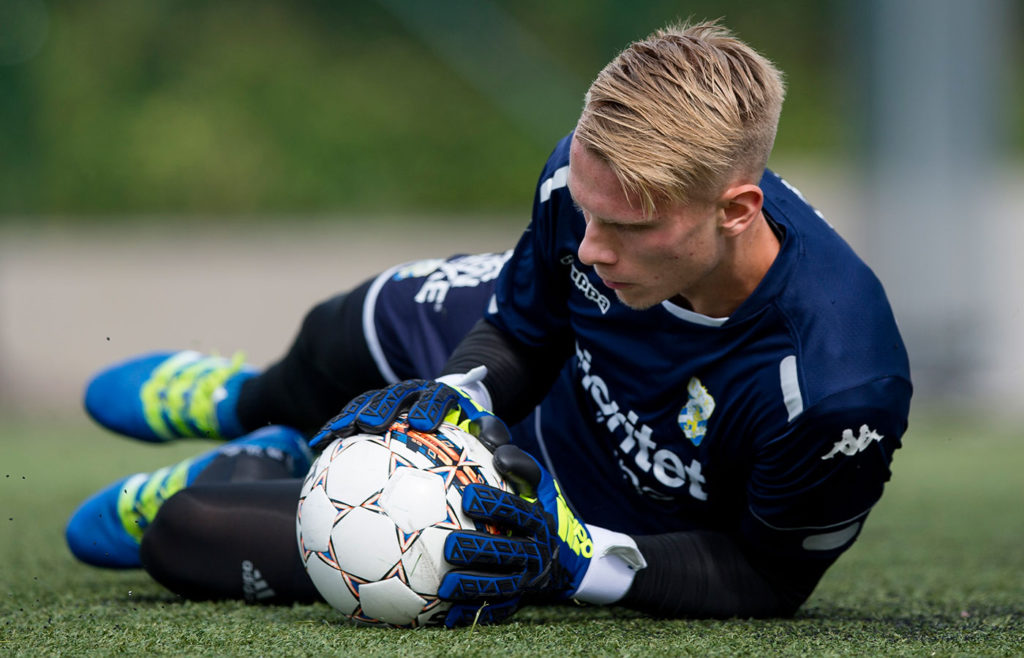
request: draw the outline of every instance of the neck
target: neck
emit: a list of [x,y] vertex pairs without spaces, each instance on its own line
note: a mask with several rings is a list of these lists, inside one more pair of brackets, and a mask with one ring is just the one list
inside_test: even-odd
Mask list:
[[755,290],[770,268],[780,250],[779,239],[772,230],[762,212],[749,228],[728,243],[722,260],[706,281],[708,285],[698,294],[685,296],[686,306],[698,313],[712,317],[726,317],[732,314]]

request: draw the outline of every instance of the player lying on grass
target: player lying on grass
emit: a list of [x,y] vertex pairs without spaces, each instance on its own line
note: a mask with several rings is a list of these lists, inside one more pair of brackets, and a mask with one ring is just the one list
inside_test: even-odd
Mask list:
[[[479,271],[453,261],[400,268],[312,310],[287,356],[264,372],[188,353],[151,355],[113,367],[91,382],[86,405],[97,420],[116,431],[154,441],[183,436],[238,437],[271,423],[313,433],[352,396],[379,387],[381,394],[358,397],[314,437],[313,445],[372,426],[405,409],[427,426],[438,418],[433,396],[457,394],[424,380],[441,374],[510,425],[512,444],[537,460],[534,475],[556,478],[572,511],[588,525],[583,541],[563,542],[547,573],[486,597],[492,605],[551,597],[617,604],[667,616],[769,616],[793,614],[828,568],[854,542],[890,475],[889,464],[907,424],[911,388],[907,357],[882,287],[867,267],[795,189],[766,168],[784,95],[781,75],[771,63],[713,23],[664,30],[628,47],[596,77],[574,132],[557,145],[539,176],[531,223],[497,276],[496,256],[478,257]],[[157,579],[186,597],[244,596],[243,564],[258,566],[267,602],[313,599],[294,547],[292,517],[299,481],[193,484],[193,474],[164,491],[153,477],[134,494],[109,489],[86,504],[71,520],[68,536],[75,554],[95,564],[99,545],[125,565],[139,563],[136,521],[142,534],[142,561]],[[195,481],[247,478],[223,453]],[[508,585],[499,568],[476,563],[477,584]],[[96,529],[100,509],[119,511],[121,528]],[[460,599],[469,581],[454,577],[443,590]],[[461,377],[481,364],[487,373],[479,382]],[[186,487],[160,508],[163,497]]]

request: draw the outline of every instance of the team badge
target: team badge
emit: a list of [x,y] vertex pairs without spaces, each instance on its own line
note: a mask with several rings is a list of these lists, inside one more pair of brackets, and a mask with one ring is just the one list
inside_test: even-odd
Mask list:
[[691,440],[695,446],[699,446],[706,434],[708,418],[712,415],[715,408],[715,401],[701,382],[697,377],[692,377],[687,388],[689,399],[678,415],[678,423],[687,438]]

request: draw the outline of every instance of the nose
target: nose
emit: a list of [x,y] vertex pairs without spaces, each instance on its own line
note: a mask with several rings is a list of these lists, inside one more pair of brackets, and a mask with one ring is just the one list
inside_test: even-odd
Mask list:
[[597,221],[587,220],[585,234],[578,248],[578,257],[583,264],[592,266],[597,264],[610,265],[618,261],[612,238],[607,231],[603,230]]

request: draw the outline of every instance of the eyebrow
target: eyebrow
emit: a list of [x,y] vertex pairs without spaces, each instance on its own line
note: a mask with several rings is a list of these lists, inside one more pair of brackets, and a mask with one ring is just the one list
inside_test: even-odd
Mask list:
[[[648,217],[644,217],[636,221],[628,220],[613,219],[601,217],[595,215],[594,218],[604,223],[619,226],[643,226],[656,224],[657,220],[657,216]],[[570,196],[570,200],[575,210],[583,214],[585,211],[576,200],[569,183],[570,179],[567,171],[565,188]]]

